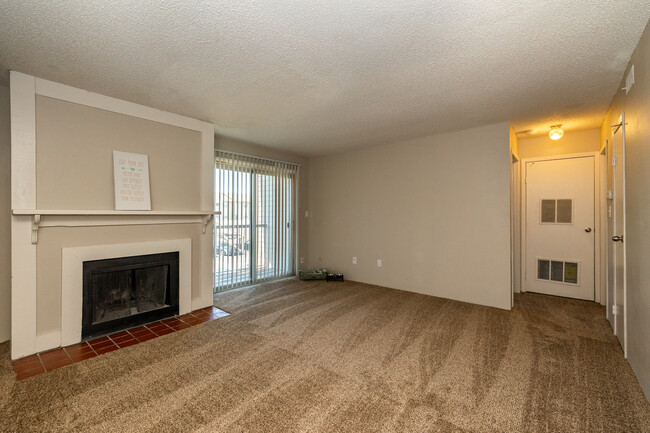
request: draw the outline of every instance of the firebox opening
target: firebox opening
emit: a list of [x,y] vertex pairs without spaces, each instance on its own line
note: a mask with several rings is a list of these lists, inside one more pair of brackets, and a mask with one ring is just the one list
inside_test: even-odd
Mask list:
[[83,262],[83,294],[82,339],[85,339],[125,329],[176,315],[179,311],[179,252],[164,253]]

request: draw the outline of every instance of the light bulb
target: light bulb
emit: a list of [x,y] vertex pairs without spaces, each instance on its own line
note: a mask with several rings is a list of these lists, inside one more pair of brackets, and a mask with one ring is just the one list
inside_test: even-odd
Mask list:
[[561,125],[556,125],[551,127],[552,129],[550,130],[549,135],[550,139],[555,140],[559,140],[564,135],[564,131],[561,129]]

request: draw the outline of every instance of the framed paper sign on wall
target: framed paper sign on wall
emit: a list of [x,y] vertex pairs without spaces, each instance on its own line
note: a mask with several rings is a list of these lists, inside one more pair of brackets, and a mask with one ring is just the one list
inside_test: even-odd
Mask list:
[[113,150],[115,197],[115,210],[151,210],[149,175],[148,155],[139,154],[117,151]]

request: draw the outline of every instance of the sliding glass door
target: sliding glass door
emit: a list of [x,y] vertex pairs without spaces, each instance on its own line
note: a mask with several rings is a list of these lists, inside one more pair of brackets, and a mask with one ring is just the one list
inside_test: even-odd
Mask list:
[[233,169],[225,169],[217,168],[216,173],[216,184],[217,198],[215,210],[222,214],[215,216],[215,238],[214,242],[215,250],[215,287],[243,285],[252,282],[250,245],[251,235],[251,177],[249,172]]
[[221,214],[215,217],[215,266],[214,283],[215,291],[220,291],[268,280],[289,276],[295,273],[294,249],[295,245],[295,183],[299,168],[292,164],[278,162],[243,156],[219,151],[216,157],[215,187],[216,193],[216,208]]

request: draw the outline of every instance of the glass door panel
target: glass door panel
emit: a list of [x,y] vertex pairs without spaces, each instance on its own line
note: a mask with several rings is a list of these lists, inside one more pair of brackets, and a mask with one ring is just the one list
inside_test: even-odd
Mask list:
[[227,286],[235,287],[248,284],[252,281],[251,264],[251,176],[251,172],[216,169],[216,189],[217,193],[216,210],[222,213],[215,217],[215,238],[214,242],[215,250],[215,267],[214,284],[215,288]]

